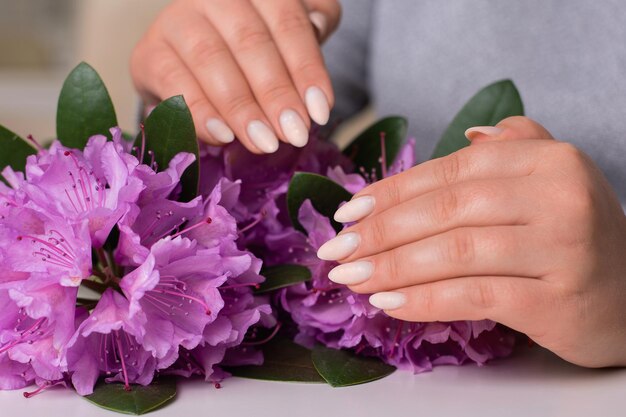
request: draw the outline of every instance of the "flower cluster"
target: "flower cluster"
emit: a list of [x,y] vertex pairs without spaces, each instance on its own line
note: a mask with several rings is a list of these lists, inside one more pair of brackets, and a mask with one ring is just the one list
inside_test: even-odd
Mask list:
[[[293,285],[280,291],[276,298],[276,306],[288,312],[298,329],[296,341],[308,347],[319,341],[332,348],[348,348],[365,355],[376,356],[395,367],[420,372],[430,370],[434,365],[449,364],[459,365],[469,361],[482,364],[490,359],[509,355],[514,345],[514,333],[490,321],[460,321],[448,323],[414,323],[397,320],[370,305],[367,296],[354,293],[345,286],[335,284],[328,279],[328,272],[338,264],[321,260],[316,256],[317,248],[337,235],[329,219],[316,211],[309,200],[300,207],[298,218],[306,234],[293,228],[288,216],[285,196],[292,176],[297,170],[323,175],[341,185],[351,193],[356,193],[375,180],[375,174],[355,170],[350,161],[333,145],[320,141],[313,133],[307,146],[301,150],[283,146],[275,156],[261,158],[244,152],[241,145],[234,144],[221,151],[207,149],[201,160],[207,172],[214,172],[234,180],[240,180],[244,205],[235,212],[239,221],[248,223],[241,243],[262,259],[266,265],[297,264],[308,267],[312,274],[310,281]],[[382,166],[383,177],[391,176],[415,165],[414,140],[408,140],[390,167]]]
[[[148,385],[158,372],[184,375],[201,374],[209,381],[218,381],[225,376],[219,364],[253,364],[262,362],[259,352],[243,347],[247,330],[256,323],[273,324],[269,305],[253,295],[252,288],[264,280],[260,275],[261,260],[236,245],[239,234],[236,221],[226,208],[239,199],[239,184],[218,176],[206,195],[187,202],[177,201],[182,173],[196,159],[192,154],[180,153],[160,172],[141,162],[145,159],[123,139],[119,129],[111,129],[113,142],[101,135],[90,138],[84,150],[66,148],[57,142],[28,158],[24,174],[5,167],[3,175],[8,186],[0,183],[0,334],[0,389],[17,389],[35,382],[41,389],[58,384],[73,385],[82,396],[91,393],[99,378],[104,377],[107,382],[122,381],[128,389],[131,383]],[[83,295],[84,286],[92,291]]]

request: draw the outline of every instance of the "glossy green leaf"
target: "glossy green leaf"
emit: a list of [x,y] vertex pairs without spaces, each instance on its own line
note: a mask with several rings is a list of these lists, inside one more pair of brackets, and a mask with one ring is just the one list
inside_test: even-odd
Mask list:
[[263,346],[264,360],[263,365],[257,366],[252,365],[246,366],[228,368],[229,372],[236,376],[246,378],[264,380],[295,382],[324,383],[325,381],[316,370],[311,358],[311,351],[282,336],[277,336],[269,342]]
[[298,220],[298,213],[301,206],[307,199],[311,200],[313,207],[321,214],[329,218],[333,226],[338,232],[342,229],[342,225],[333,220],[334,213],[342,202],[351,200],[352,194],[338,184],[324,176],[310,173],[296,172],[291,180],[287,194],[287,202],[288,210],[292,223],[297,230],[304,231]]
[[101,134],[110,137],[109,129],[118,125],[114,108],[108,92],[103,82],[96,71],[89,65],[83,62],[72,71],[65,81],[58,100],[57,117],[57,137],[67,147],[82,149],[92,135]]
[[265,293],[302,282],[305,282],[311,279],[311,273],[308,268],[300,265],[279,265],[261,269],[261,273],[266,279],[255,292],[258,294]]
[[141,415],[149,412],[161,407],[174,399],[177,393],[176,386],[176,381],[172,378],[160,378],[155,380],[150,386],[131,385],[131,391],[126,391],[123,384],[117,383],[108,384],[102,381],[97,384],[92,395],[84,397],[89,401],[102,408],[113,411],[125,414]]
[[485,87],[472,97],[457,114],[442,136],[435,149],[432,158],[436,158],[448,155],[470,144],[464,135],[465,130],[474,126],[492,126],[509,116],[524,115],[523,103],[517,88],[511,80],[503,80]]
[[0,153],[0,171],[7,166],[11,166],[16,171],[24,171],[27,156],[28,156],[37,152],[34,146],[16,134],[0,125],[0,147],[2,150]]
[[394,372],[396,368],[386,364],[379,359],[375,358],[358,356],[353,352],[346,350],[331,349],[321,345],[316,345],[312,352],[312,359],[315,367],[321,376],[333,387],[341,387],[355,385],[369,382],[377,380],[387,376]]
[[186,170],[181,179],[182,188],[181,201],[190,201],[198,194],[199,172],[199,150],[192,116],[182,96],[174,96],[162,102],[153,110],[145,121],[146,151],[144,157],[144,163],[151,163],[151,156],[147,151],[153,151],[158,170],[166,169],[173,156],[180,152],[187,152],[196,155],[196,161]]
[[351,158],[358,170],[362,168],[369,174],[375,169],[377,179],[382,179],[381,155],[382,151],[381,140],[381,133],[385,134],[385,144],[386,164],[389,168],[394,161],[406,139],[408,124],[406,118],[395,116],[391,116],[380,120],[358,135],[344,151],[344,154]]

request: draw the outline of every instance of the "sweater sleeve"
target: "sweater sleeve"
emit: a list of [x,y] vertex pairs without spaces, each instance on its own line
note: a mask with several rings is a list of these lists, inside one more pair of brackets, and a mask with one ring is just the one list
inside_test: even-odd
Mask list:
[[334,108],[331,114],[331,126],[335,123],[340,122],[362,110],[368,103],[369,99],[368,90],[368,53],[371,28],[371,15],[373,7],[373,0],[342,0],[342,20],[338,30],[329,40],[324,47],[323,51],[328,69],[332,80],[336,99]]

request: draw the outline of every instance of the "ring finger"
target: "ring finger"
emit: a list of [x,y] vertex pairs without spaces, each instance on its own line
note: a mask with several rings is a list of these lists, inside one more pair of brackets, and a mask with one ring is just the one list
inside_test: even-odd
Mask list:
[[541,239],[537,238],[531,226],[502,226],[498,227],[486,227],[460,228],[394,249],[377,255],[341,265],[332,270],[328,277],[334,282],[349,285],[352,290],[359,293],[370,293],[393,290],[436,281],[467,276],[517,276],[533,278],[540,277],[548,273],[552,262],[552,254],[542,249]]

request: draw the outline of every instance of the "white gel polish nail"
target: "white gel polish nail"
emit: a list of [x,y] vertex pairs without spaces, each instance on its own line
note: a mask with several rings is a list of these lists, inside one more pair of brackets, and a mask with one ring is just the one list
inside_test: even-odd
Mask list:
[[252,142],[256,146],[262,151],[266,153],[273,153],[278,149],[279,145],[278,140],[272,130],[264,123],[258,120],[253,120],[248,124],[247,131],[249,137]]
[[358,248],[360,241],[360,237],[357,233],[349,232],[350,233],[341,234],[327,242],[318,249],[317,256],[321,259],[331,261],[343,259],[350,255]]
[[329,272],[328,278],[335,283],[347,285],[356,285],[367,281],[371,276],[373,272],[373,264],[368,261],[356,261],[337,266]]
[[235,138],[233,131],[223,122],[221,120],[212,118],[206,122],[206,126],[207,130],[212,137],[220,142],[225,143],[231,143]]
[[406,302],[406,297],[404,294],[397,292],[380,292],[374,294],[370,296],[369,301],[371,305],[377,308],[384,310],[393,310],[402,307]]
[[305,93],[305,104],[311,119],[320,125],[324,125],[328,122],[330,110],[327,98],[324,93],[320,88],[314,86],[308,88]]
[[367,216],[374,210],[375,200],[373,196],[364,196],[353,199],[339,208],[334,215],[335,221],[342,223],[348,223],[357,221]]
[[279,121],[282,131],[289,143],[297,147],[303,147],[308,143],[309,132],[303,120],[296,111],[289,109],[283,111],[279,117]]

